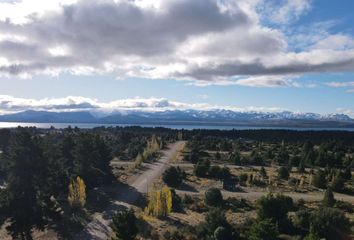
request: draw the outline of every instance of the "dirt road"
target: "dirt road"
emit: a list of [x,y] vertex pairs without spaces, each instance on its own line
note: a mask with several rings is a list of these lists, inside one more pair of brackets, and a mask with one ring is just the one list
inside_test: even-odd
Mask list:
[[132,206],[142,195],[142,193],[146,193],[149,187],[162,173],[168,165],[169,159],[172,158],[181,147],[184,142],[182,141],[178,141],[168,146],[168,148],[162,151],[162,157],[153,163],[145,163],[143,172],[129,179],[127,185],[117,185],[117,195],[108,208],[103,212],[94,214],[92,221],[86,225],[82,232],[74,238],[80,240],[93,239],[97,240],[106,239],[111,235],[111,229],[109,226],[111,218],[115,211],[123,208]]

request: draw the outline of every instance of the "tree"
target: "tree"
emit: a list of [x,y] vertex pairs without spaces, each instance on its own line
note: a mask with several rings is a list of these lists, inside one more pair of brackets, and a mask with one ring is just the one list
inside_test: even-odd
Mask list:
[[225,228],[221,226],[217,228],[216,229],[214,232],[214,239],[217,240],[228,240],[230,239],[230,235],[229,231]]
[[229,157],[229,161],[236,165],[241,165],[241,156],[239,151],[237,150],[235,150]]
[[86,202],[86,186],[83,180],[78,176],[76,179],[72,180],[71,181],[68,188],[69,189],[68,194],[68,201],[70,205],[73,209],[82,209],[84,206]]
[[219,151],[217,152],[216,152],[215,156],[216,160],[220,160],[221,159],[221,155]]
[[219,179],[227,180],[231,178],[231,173],[229,168],[225,167],[223,168],[221,168],[219,174]]
[[205,193],[204,200],[207,205],[216,207],[217,206],[221,206],[223,203],[223,197],[219,189],[215,188],[209,188]]
[[[206,221],[202,224],[203,230],[205,233],[211,236],[215,236],[215,234],[216,230],[220,227],[224,228],[224,230],[218,230],[221,231],[230,238],[225,238],[227,239],[231,239],[232,229],[226,218],[225,213],[222,209],[218,208],[211,208],[206,215],[205,220]],[[221,234],[221,232],[217,234]]]
[[199,162],[195,165],[194,170],[194,172],[197,177],[204,177],[206,176],[210,166],[210,162],[206,161],[201,161],[203,162]]
[[298,172],[303,173],[305,172],[305,163],[304,159],[301,159],[298,166]]
[[183,179],[183,177],[181,171],[175,167],[169,167],[163,174],[162,178],[165,183],[170,187],[177,187],[182,183]]
[[342,192],[344,190],[345,180],[342,176],[342,175],[339,171],[334,178],[331,184],[332,189],[336,192]]
[[209,171],[209,176],[212,178],[216,178],[216,179],[220,178],[219,175],[220,177],[221,168],[219,166],[215,165],[216,166],[212,166],[210,167],[208,173]]
[[260,174],[263,178],[267,178],[267,173],[264,167],[262,166],[260,170]]
[[293,208],[293,202],[292,198],[282,195],[278,195],[274,196],[273,194],[269,194],[266,196],[264,196],[257,201],[257,212],[258,218],[262,220],[267,219],[269,219],[274,223],[278,224],[279,228],[282,229],[286,229],[288,226],[289,221],[288,220],[287,215],[289,211]]
[[278,177],[279,179],[283,179],[287,180],[288,179],[290,174],[289,173],[288,169],[285,167],[283,166],[279,168],[278,171]]
[[319,240],[320,238],[317,233],[314,232],[312,225],[311,224],[309,234],[305,236],[304,240]]
[[148,194],[148,205],[145,209],[145,212],[150,215],[157,217],[164,217],[171,213],[173,206],[173,198],[171,190],[167,187],[165,186],[160,189],[155,189],[151,190]]
[[115,213],[112,218],[112,228],[114,232],[117,239],[122,240],[134,240],[138,232],[138,229],[136,225],[136,218],[134,213],[133,210],[123,210]]
[[330,187],[325,191],[324,196],[323,201],[322,201],[324,206],[329,207],[333,207],[336,201],[333,194],[332,190]]
[[258,220],[253,223],[249,231],[248,235],[248,239],[253,240],[272,240],[277,239],[278,233],[279,235],[278,230],[276,224],[274,223],[269,219],[264,219],[262,220]]
[[318,188],[322,188],[322,189],[326,188],[327,184],[327,182],[325,172],[319,169],[318,171],[317,169],[317,171],[313,177],[312,182],[313,185]]
[[346,180],[350,180],[352,177],[351,168],[349,167],[347,167],[343,173],[342,177]]
[[40,146],[39,138],[32,137],[30,133],[20,127],[11,140],[8,152],[5,157],[7,164],[7,179],[6,195],[7,203],[5,211],[6,216],[9,220],[9,225],[7,229],[14,238],[28,239],[32,239],[31,233],[33,228],[43,229],[46,222],[46,215],[51,211],[50,198],[47,183],[47,163],[43,156],[43,152]]
[[344,235],[350,231],[351,224],[349,220],[348,220],[343,212],[337,209],[324,207],[319,209],[312,215],[311,220],[312,232],[317,235],[321,238],[330,239],[337,239],[338,235],[346,236]]

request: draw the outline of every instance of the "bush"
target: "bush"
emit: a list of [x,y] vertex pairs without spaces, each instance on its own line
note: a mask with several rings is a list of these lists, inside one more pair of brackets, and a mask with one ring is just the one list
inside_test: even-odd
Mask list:
[[245,182],[248,180],[248,175],[245,173],[241,173],[243,174],[240,174],[239,178],[240,182],[244,183]]
[[175,167],[169,167],[163,174],[162,178],[165,183],[170,187],[178,187],[183,181],[183,175],[180,169],[178,169]]
[[230,239],[230,235],[229,231],[225,228],[221,226],[217,228],[214,233],[214,239],[217,240],[226,240]]
[[343,234],[344,233],[349,233],[351,224],[349,220],[345,216],[344,212],[337,209],[331,208],[321,208],[316,211],[312,216],[311,220],[311,224],[312,232],[317,235],[321,238],[332,239],[337,239],[339,233]]
[[226,167],[225,167],[221,169],[219,173],[219,179],[223,179],[223,180],[227,179],[226,180],[231,178],[231,176],[230,169]]
[[212,178],[219,179],[220,177],[221,168],[218,166],[211,166],[209,169],[209,176]]
[[188,205],[188,204],[192,204],[194,202],[191,196],[187,194],[185,194],[182,199],[182,203]]
[[289,171],[285,166],[284,168],[283,166],[279,168],[278,171],[278,177],[279,179],[283,179],[287,180],[288,179],[290,174],[289,175]]
[[349,167],[347,167],[344,172],[343,171],[342,177],[347,180],[351,180],[352,176],[351,172],[351,168]]
[[112,222],[112,228],[117,238],[117,239],[126,240],[131,240],[135,239],[136,234],[137,236],[138,230],[136,224],[136,218],[133,211],[132,210],[126,211],[128,210],[124,210],[122,211],[117,212],[113,215]]
[[300,210],[296,212],[293,220],[294,226],[299,229],[303,231],[309,230],[310,224],[312,213],[310,210],[306,209],[300,209]]
[[176,212],[182,210],[182,201],[181,197],[177,194],[176,193],[174,189],[171,189],[172,201],[172,210]]
[[199,234],[202,238],[203,236],[205,240],[205,235],[214,236],[216,231],[219,227],[221,227],[225,229],[223,234],[227,234],[225,235],[229,237],[225,239],[231,239],[231,234],[232,230],[230,225],[227,221],[225,214],[225,213],[222,209],[218,208],[211,208],[206,215],[204,224],[202,222],[201,231]]
[[319,169],[313,177],[312,181],[312,185],[318,188],[325,189],[327,185],[327,182],[325,172]]
[[267,178],[267,173],[264,167],[262,166],[260,170],[260,174],[263,178]]
[[207,205],[216,207],[217,206],[221,206],[223,203],[223,197],[219,189],[215,188],[210,188],[205,192],[205,196],[204,200]]
[[326,192],[325,190],[323,201],[322,201],[324,206],[329,207],[335,206],[334,205],[336,201],[335,199],[331,188],[327,188]]
[[206,177],[208,171],[210,166],[210,163],[207,161],[202,161],[204,162],[199,162],[195,165],[194,170],[194,174],[198,177]]
[[289,222],[287,216],[288,212],[293,208],[293,202],[292,198],[282,195],[273,196],[273,194],[267,194],[269,195],[265,196],[258,200],[257,205],[257,214],[260,220],[269,219],[274,223],[278,225],[281,230],[288,230],[289,226]]
[[251,227],[248,234],[248,239],[253,240],[272,240],[277,239],[278,233],[279,235],[276,224],[274,223],[269,219],[265,219],[263,220],[259,220],[254,222]]
[[331,184],[331,186],[333,190],[333,191],[338,192],[343,192],[345,183],[345,179],[340,175],[342,174],[337,174],[334,178]]

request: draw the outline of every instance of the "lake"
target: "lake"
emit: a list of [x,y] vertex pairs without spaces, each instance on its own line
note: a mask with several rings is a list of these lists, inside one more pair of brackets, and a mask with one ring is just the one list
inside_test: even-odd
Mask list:
[[234,129],[238,130],[242,130],[255,129],[253,130],[262,129],[268,129],[289,130],[293,130],[306,131],[310,130],[317,131],[325,130],[332,131],[354,131],[354,128],[310,128],[288,127],[264,126],[246,126],[224,125],[178,125],[156,124],[157,125],[149,124],[107,124],[85,123],[36,123],[14,122],[0,122],[0,128],[15,128],[19,126],[26,127],[48,128],[53,127],[58,129],[67,128],[68,126],[81,128],[86,129],[91,129],[97,127],[117,127],[115,126],[124,127],[130,126],[153,127],[162,127],[174,129],[185,129],[189,130],[196,129],[211,129],[230,130]]

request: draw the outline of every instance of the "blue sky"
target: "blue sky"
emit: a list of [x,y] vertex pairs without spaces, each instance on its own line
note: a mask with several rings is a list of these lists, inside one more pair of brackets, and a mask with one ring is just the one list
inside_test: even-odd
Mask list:
[[[344,113],[354,117],[354,27],[353,2],[344,0],[337,1],[307,0],[255,0],[245,1],[226,0],[220,1],[215,0],[178,1],[126,1],[54,1],[50,4],[23,0],[14,2],[0,1],[0,53],[0,113],[30,109],[41,109],[48,102],[49,108],[70,103],[66,110],[76,110],[72,106],[83,102],[120,108],[116,100],[135,101],[144,102],[153,99],[182,103],[185,108],[217,106],[221,108],[228,106],[236,109],[268,111],[283,110],[323,113]],[[178,108],[178,103],[164,106]],[[159,104],[151,106],[147,104],[149,108],[159,108]],[[33,13],[38,14],[33,18],[28,18]],[[64,24],[72,20],[70,27]]]

